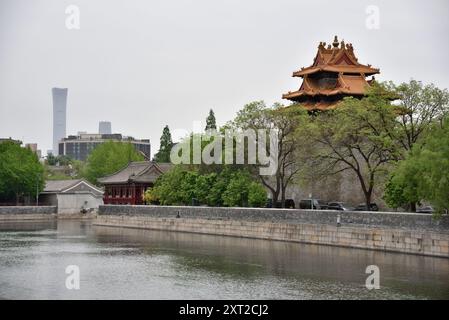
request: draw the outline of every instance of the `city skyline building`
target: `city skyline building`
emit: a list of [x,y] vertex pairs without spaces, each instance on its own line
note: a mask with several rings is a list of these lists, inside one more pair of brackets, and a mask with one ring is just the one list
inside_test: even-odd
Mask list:
[[107,121],[100,121],[99,124],[99,134],[112,134],[111,122]]
[[58,154],[63,155],[75,160],[85,161],[93,150],[99,145],[105,142],[109,141],[124,142],[132,144],[138,152],[140,152],[145,158],[149,160],[151,156],[151,148],[150,139],[137,139],[117,133],[111,134],[81,133],[77,135],[70,135],[67,137],[60,140],[58,147]]
[[66,122],[67,102],[67,98],[68,88],[52,88],[53,110],[53,148],[52,152],[55,156],[59,155],[58,150],[59,150],[58,145],[60,140],[66,136]]

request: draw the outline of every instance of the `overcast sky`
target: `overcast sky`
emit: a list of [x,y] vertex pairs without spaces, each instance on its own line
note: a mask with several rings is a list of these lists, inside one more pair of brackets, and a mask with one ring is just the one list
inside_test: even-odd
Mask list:
[[[97,132],[99,120],[111,120],[113,131],[138,138],[151,138],[154,153],[157,149],[163,125],[191,130],[193,121],[204,121],[210,108],[214,109],[219,125],[229,121],[244,104],[254,100],[264,100],[270,104],[281,100],[282,93],[299,88],[299,79],[290,77],[293,71],[311,64],[320,41],[332,42],[334,34],[353,44],[359,62],[371,64],[382,72],[376,79],[403,82],[412,78],[444,88],[449,88],[448,36],[449,26],[449,2],[445,0],[413,1],[371,1],[225,0],[69,0],[0,0],[0,137],[13,137],[26,142],[37,142],[44,153],[52,147],[52,108],[51,87],[68,87],[67,134],[75,134],[79,131]],[[70,5],[76,5],[80,11],[80,29],[67,30],[65,9]],[[379,29],[367,28],[370,14],[365,12],[370,4],[379,8]]]

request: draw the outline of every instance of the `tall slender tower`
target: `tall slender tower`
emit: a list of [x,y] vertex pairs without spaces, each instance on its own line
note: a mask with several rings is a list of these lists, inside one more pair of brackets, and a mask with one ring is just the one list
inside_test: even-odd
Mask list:
[[58,144],[60,140],[66,136],[66,114],[67,98],[68,88],[52,88],[53,106],[53,155],[59,155],[59,149]]

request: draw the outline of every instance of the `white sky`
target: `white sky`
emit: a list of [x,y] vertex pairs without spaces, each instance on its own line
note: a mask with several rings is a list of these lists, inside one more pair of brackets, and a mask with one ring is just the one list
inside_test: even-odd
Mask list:
[[[114,0],[0,0],[0,137],[13,137],[26,142],[36,142],[44,152],[52,146],[52,110],[51,87],[68,87],[67,134],[75,134],[79,131],[97,132],[99,120],[111,120],[113,131],[140,138],[151,138],[153,153],[157,151],[162,128],[167,124],[173,129],[191,130],[194,121],[204,121],[210,108],[214,109],[219,125],[229,121],[244,104],[254,100],[264,100],[270,104],[281,100],[282,93],[299,88],[299,79],[290,77],[293,71],[311,64],[319,41],[331,42],[335,34],[353,44],[360,63],[369,63],[381,69],[380,80],[407,81],[412,78],[444,88],[449,88],[448,38],[449,24],[449,2],[444,0],[414,1],[372,1],[224,0]],[[80,30],[68,30],[65,25],[67,6],[73,4],[80,8]],[[368,29],[366,7],[373,4],[379,8],[380,25],[378,30]]]

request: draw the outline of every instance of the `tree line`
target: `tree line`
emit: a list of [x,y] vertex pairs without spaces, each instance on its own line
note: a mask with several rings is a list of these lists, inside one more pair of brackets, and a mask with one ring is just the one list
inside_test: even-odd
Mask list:
[[[225,135],[227,129],[238,131],[264,129],[277,130],[277,166],[274,176],[261,176],[258,170],[263,165],[258,158],[255,164],[234,165],[204,164],[178,165],[160,178],[146,196],[149,202],[168,204],[190,204],[193,200],[206,205],[241,205],[262,206],[266,201],[266,189],[274,203],[279,201],[284,207],[287,188],[292,185],[334,175],[346,171],[355,177],[368,208],[376,188],[382,189],[386,203],[393,208],[402,208],[415,211],[417,204],[427,201],[436,206],[439,212],[443,212],[449,208],[449,136],[448,129],[449,92],[432,85],[424,85],[418,81],[412,80],[407,83],[396,85],[390,82],[372,84],[363,98],[345,97],[335,109],[322,112],[308,112],[297,103],[286,106],[279,104],[268,106],[262,101],[251,102],[244,106],[231,121],[218,128],[213,110],[208,114],[203,135]],[[60,178],[40,163],[34,153],[12,142],[7,141],[0,144],[0,201],[18,201],[27,195],[31,197],[42,191],[46,179]],[[98,178],[120,170],[131,161],[140,161],[144,158],[128,143],[108,142],[95,148],[84,164],[64,157],[48,157],[47,164],[63,164],[72,166],[72,175],[65,178],[83,177],[96,184]],[[157,162],[170,162],[170,154],[174,145],[169,128],[165,125],[160,141],[160,149],[152,159]],[[178,143],[191,144],[197,134],[191,134]],[[201,150],[207,147],[207,143],[201,143]]]
[[[272,176],[260,176],[257,169],[263,164],[243,165],[234,170],[242,170],[261,183],[269,192],[273,202],[280,201],[284,207],[287,187],[302,181],[309,181],[346,172],[355,177],[369,209],[375,188],[382,190],[384,199],[390,207],[415,211],[417,204],[427,201],[435,205],[440,213],[449,208],[449,189],[445,172],[449,172],[447,150],[447,123],[449,107],[449,92],[432,85],[424,85],[418,81],[412,80],[397,86],[391,82],[373,82],[363,98],[348,97],[343,99],[335,109],[318,112],[308,112],[298,104],[286,106],[279,104],[268,106],[262,101],[251,102],[243,107],[232,120],[219,129],[220,135],[225,135],[225,129],[241,130],[252,129],[276,129],[278,155],[276,173]],[[200,172],[219,172],[223,166],[199,164],[194,168]],[[190,143],[196,136],[190,135],[180,143]],[[169,158],[169,147],[164,152]],[[214,122],[214,130],[218,129]]]

